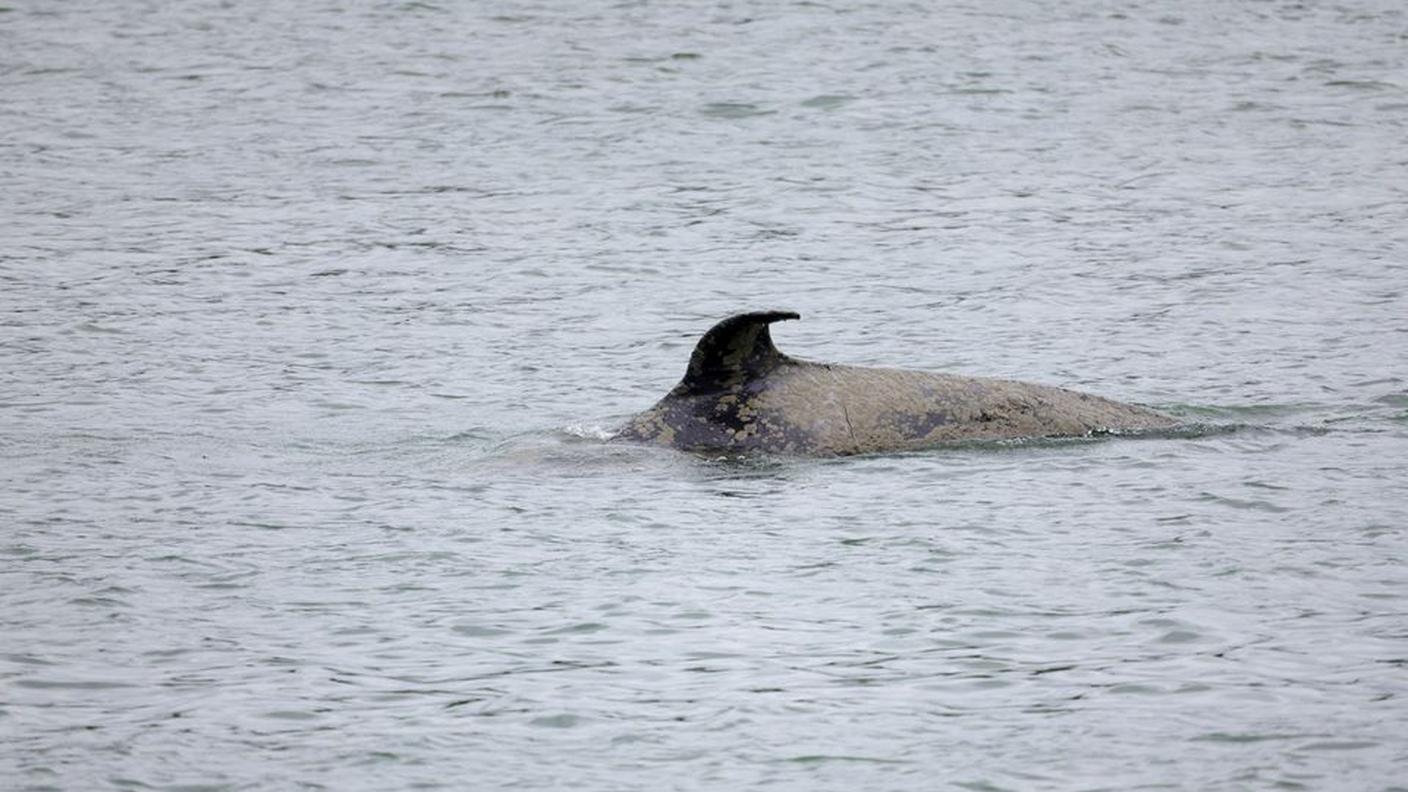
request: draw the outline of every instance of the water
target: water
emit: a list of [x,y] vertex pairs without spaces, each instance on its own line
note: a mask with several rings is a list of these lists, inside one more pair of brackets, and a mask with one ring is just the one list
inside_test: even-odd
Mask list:
[[[9,789],[503,788],[668,789],[1405,789],[1408,721],[1408,310],[1408,16],[1397,2],[1030,3],[10,3],[0,14],[0,526],[0,786]],[[675,384],[696,336],[722,315],[762,307],[802,312],[774,334],[783,351],[809,359],[1016,377],[1173,409],[1202,429],[1165,437],[990,446],[839,460],[711,459],[603,442],[615,425]]]

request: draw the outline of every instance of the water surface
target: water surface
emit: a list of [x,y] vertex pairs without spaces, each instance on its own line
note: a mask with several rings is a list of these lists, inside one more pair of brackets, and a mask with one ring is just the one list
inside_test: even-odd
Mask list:
[[[10,3],[0,19],[0,627],[0,786],[17,789],[509,788],[664,789],[1403,789],[1408,772],[1408,572],[1408,261],[1408,15],[1394,2],[1031,3],[995,3]],[[605,442],[613,428],[675,384],[696,336],[724,314],[763,307],[803,313],[774,332],[782,350],[807,359],[1017,377],[1171,409],[1205,430],[1141,439],[1023,443],[835,460],[715,459]]]

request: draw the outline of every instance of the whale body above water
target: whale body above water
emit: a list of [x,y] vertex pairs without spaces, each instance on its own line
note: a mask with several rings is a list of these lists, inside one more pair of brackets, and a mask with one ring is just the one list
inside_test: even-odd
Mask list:
[[1161,412],[1063,388],[1016,381],[933,372],[827,364],[794,359],[776,350],[769,332],[770,323],[801,317],[795,312],[777,311],[737,314],[718,323],[703,335],[693,352],[684,379],[653,407],[631,418],[615,438],[657,444],[690,451],[754,452],[827,456],[924,449],[953,443],[1031,438],[1076,437],[1155,430],[1176,426],[1177,420]]

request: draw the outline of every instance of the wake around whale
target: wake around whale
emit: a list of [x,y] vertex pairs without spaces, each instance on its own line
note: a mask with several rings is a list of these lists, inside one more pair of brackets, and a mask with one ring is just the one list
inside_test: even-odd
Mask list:
[[692,451],[755,452],[828,456],[922,449],[962,442],[1033,438],[1074,437],[1164,429],[1178,422],[1164,413],[1062,388],[1015,381],[932,372],[837,365],[797,360],[776,350],[768,330],[772,322],[801,318],[796,312],[758,312],[735,315],[718,323],[704,334],[693,351],[685,377],[659,403],[630,419],[616,439],[656,444]]

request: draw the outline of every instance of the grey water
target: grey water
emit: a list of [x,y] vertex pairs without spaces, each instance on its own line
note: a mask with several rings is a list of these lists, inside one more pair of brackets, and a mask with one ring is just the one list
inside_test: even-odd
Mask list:
[[[1408,789],[1408,12],[1398,0],[735,2],[121,2],[6,0],[0,21],[0,788],[17,790],[486,789],[660,790]],[[676,383],[697,335],[729,312],[762,308],[801,312],[773,334],[783,351],[806,359],[1000,376],[1071,387],[1174,411],[1191,429],[1153,437],[1000,444],[841,459],[721,458],[610,443],[611,430]]]

